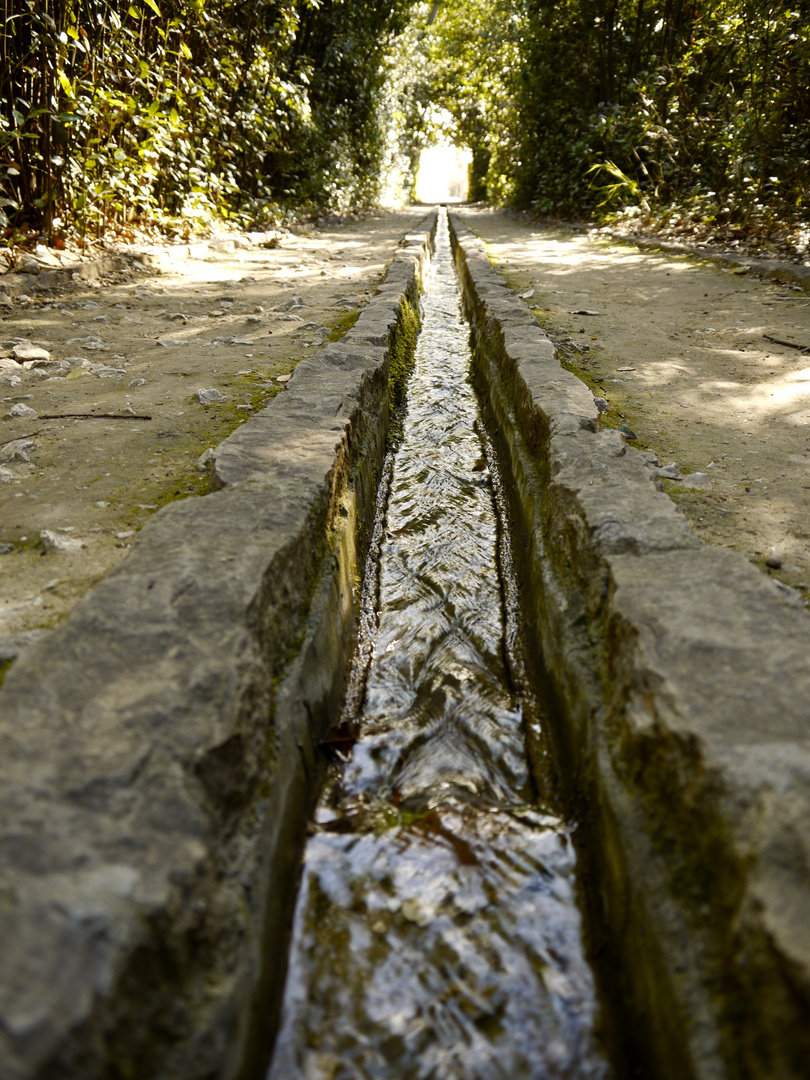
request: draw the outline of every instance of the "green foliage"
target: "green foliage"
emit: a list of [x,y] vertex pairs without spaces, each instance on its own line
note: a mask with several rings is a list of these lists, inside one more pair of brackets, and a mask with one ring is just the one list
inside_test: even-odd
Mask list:
[[423,133],[423,143],[428,142],[437,131],[471,150],[473,155],[470,179],[470,198],[502,200],[510,194],[514,159],[520,124],[516,103],[525,21],[519,0],[445,0],[439,3],[420,5],[423,29],[420,44],[425,60],[421,82],[412,88],[418,105],[414,111]]
[[0,209],[11,222],[52,235],[68,225],[93,234],[140,219],[188,232],[214,214],[244,222],[370,204],[376,196],[387,131],[379,100],[385,61],[395,35],[404,29],[410,0],[385,5],[356,0],[3,0],[5,20],[0,33]]
[[[810,7],[806,0],[710,0],[700,8],[681,0],[527,0],[527,33],[518,99],[523,126],[516,178],[517,201],[548,213],[569,213],[624,205],[643,211],[672,206],[725,226],[767,225],[769,215],[807,215],[807,193],[810,175],[807,133],[810,120]],[[592,181],[594,164],[601,173],[613,171],[615,185],[600,189]]]

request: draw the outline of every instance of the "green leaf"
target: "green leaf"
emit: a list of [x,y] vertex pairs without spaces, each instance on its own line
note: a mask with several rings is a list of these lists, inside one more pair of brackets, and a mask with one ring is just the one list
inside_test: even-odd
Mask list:
[[66,75],[61,69],[57,73],[60,84],[68,97],[72,98],[75,96],[72,84]]
[[143,4],[144,3],[150,8],[160,17],[161,13],[159,8],[155,0],[142,0]]

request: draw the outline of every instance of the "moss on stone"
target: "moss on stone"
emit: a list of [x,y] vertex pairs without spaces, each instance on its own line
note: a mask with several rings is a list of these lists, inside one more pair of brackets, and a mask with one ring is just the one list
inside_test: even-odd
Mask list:
[[420,320],[417,308],[406,297],[402,302],[400,317],[395,332],[389,359],[389,447],[395,446],[402,437],[407,394],[407,381],[414,367],[416,343],[420,326]]

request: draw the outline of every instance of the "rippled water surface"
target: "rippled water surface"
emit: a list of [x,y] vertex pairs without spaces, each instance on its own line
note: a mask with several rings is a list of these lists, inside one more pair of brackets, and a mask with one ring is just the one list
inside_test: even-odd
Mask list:
[[499,532],[485,442],[479,437],[475,397],[468,381],[468,330],[462,318],[443,214],[426,294],[415,370],[409,388],[404,438],[391,466],[388,498],[378,517],[379,561],[366,586],[376,598],[374,624],[360,648],[354,674],[361,737],[340,777],[334,779],[319,804],[316,828],[306,850],[281,1027],[268,1080],[559,1080],[607,1080],[609,1070],[593,1035],[597,1014],[593,977],[585,961],[575,891],[576,858],[565,821],[535,798],[527,764],[521,699],[513,686],[515,663],[506,642],[511,636],[499,566],[508,563],[508,542]]

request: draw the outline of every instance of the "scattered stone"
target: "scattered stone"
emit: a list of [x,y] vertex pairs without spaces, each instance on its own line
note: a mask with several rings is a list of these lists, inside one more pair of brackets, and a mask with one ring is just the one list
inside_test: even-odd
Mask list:
[[42,530],[40,533],[40,538],[46,549],[63,553],[75,553],[85,548],[85,544],[81,539],[65,535],[64,533],[51,530]]
[[22,381],[20,375],[12,374],[0,373],[0,385],[7,386],[14,388],[20,385]]
[[39,360],[49,360],[51,356],[50,352],[43,348],[26,343],[13,345],[12,354],[16,362],[24,364]]
[[125,376],[127,373],[125,369],[115,368],[103,365],[91,367],[91,374],[99,378],[115,378]]
[[262,321],[262,317],[259,315],[248,315],[244,318],[246,322],[252,324],[260,324]]
[[208,312],[208,317],[221,317],[226,314],[225,310],[221,309],[215,309]]
[[0,357],[0,371],[19,372],[20,364],[12,358],[7,356]]
[[24,304],[30,302],[31,298],[28,294],[21,293],[17,295],[17,302]]
[[137,388],[146,384],[146,380],[142,378],[134,378],[129,382],[128,386],[131,388]]
[[195,463],[195,467],[198,472],[207,472],[210,463],[215,459],[215,452],[213,448],[209,447],[199,456]]
[[63,360],[41,360],[25,361],[23,365],[24,369],[32,371],[36,374],[48,376],[56,376],[67,373],[70,369],[70,364]]
[[225,400],[220,391],[215,388],[199,388],[194,392],[194,396],[200,404],[207,405]]
[[87,349],[91,351],[106,351],[108,346],[98,337],[91,335],[83,338],[77,337],[66,340],[68,345],[78,343],[82,345]]
[[135,535],[136,530],[132,529],[127,530],[123,530],[115,533],[116,539],[123,540],[127,539]]
[[91,322],[96,323],[106,324],[110,322],[109,316],[102,314],[103,315],[96,316],[91,319]]
[[610,407],[608,402],[604,397],[594,396],[594,402],[600,414],[604,414],[610,411]]
[[98,508],[103,509],[107,508],[111,505],[109,501],[103,500],[98,500],[95,504]]
[[171,321],[175,321],[184,323],[189,321],[188,316],[181,312],[177,312],[170,315],[169,318]]
[[604,315],[604,313],[594,310],[584,308],[571,311],[570,314],[584,316],[600,316]]
[[535,289],[531,288],[519,294],[518,294],[520,299],[527,300],[533,297]]
[[53,251],[43,244],[38,244],[35,248],[35,256],[40,265],[44,265],[51,268],[61,268],[62,264],[60,260]]
[[158,339],[157,344],[165,348],[180,346],[185,346],[189,345],[189,341],[186,339]]
[[636,435],[629,426],[625,424],[621,424],[618,430],[625,435],[628,439],[635,439],[638,437]]
[[765,565],[769,568],[778,570],[782,568],[782,562],[781,558],[777,555],[773,555],[768,557],[765,561]]
[[677,462],[673,461],[655,470],[658,476],[669,479],[676,480],[680,479],[680,468]]
[[19,439],[3,444],[0,448],[0,462],[4,463],[19,462],[29,462],[31,453],[35,445],[33,439]]
[[37,417],[37,412],[32,408],[22,403],[18,403],[13,405],[7,414],[7,417],[12,418],[24,418],[33,419]]
[[292,377],[292,373],[280,375],[275,378],[275,382],[280,383],[287,383]]
[[19,272],[34,275],[38,275],[41,269],[39,261],[32,255],[28,253],[23,253],[16,259],[15,269]]
[[295,295],[287,301],[278,306],[275,310],[279,312],[287,312],[305,306],[303,299],[300,295]]

